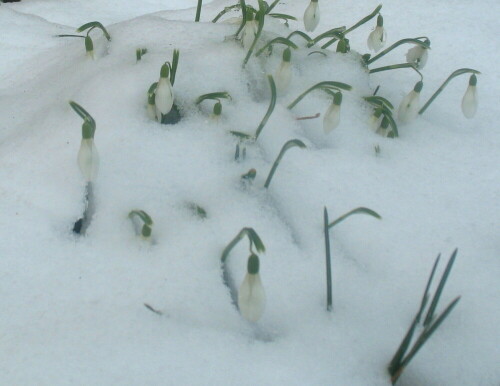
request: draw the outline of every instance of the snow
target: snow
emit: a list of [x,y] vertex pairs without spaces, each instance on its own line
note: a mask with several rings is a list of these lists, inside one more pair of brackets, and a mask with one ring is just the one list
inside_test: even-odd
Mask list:
[[[500,135],[498,131],[499,55],[490,42],[500,33],[498,1],[488,0],[446,3],[385,1],[382,11],[389,44],[401,38],[427,35],[432,40],[421,99],[425,102],[454,69],[466,67],[482,71],[478,78],[479,109],[474,120],[464,118],[459,107],[469,76],[455,78],[424,114],[408,125],[399,125],[399,139],[382,138],[369,129],[370,108],[360,100],[381,84],[379,93],[397,105],[420,78],[407,68],[368,76],[361,67],[358,53],[367,53],[366,38],[375,24],[373,20],[349,34],[352,53],[308,56],[305,47],[292,53],[292,88],[278,100],[275,110],[255,145],[247,145],[246,160],[234,162],[236,140],[228,131],[254,132],[269,106],[269,88],[266,77],[279,67],[282,49],[278,46],[271,57],[251,58],[244,70],[241,65],[246,52],[235,41],[223,41],[237,29],[236,24],[208,22],[231,1],[204,1],[200,23],[193,23],[196,1],[126,1],[26,0],[0,5],[2,67],[0,73],[0,231],[0,383],[11,385],[121,384],[388,385],[387,365],[414,317],[436,254],[443,253],[438,278],[450,253],[458,246],[458,255],[437,311],[462,294],[459,304],[404,371],[398,385],[499,385],[499,269]],[[254,227],[266,246],[260,270],[268,305],[259,323],[247,323],[237,312],[223,283],[219,260],[222,250],[243,227]],[[94,141],[100,153],[100,171],[95,183],[96,213],[85,236],[74,235],[70,230],[83,211],[84,180],[76,164],[82,121],[68,106],[72,99],[89,111],[98,123]],[[176,47],[181,54],[174,92],[184,118],[175,126],[162,126],[146,117],[146,92]],[[310,85],[327,79],[351,83],[354,91],[344,92],[340,126],[325,136],[321,120],[331,101],[321,91],[310,94],[291,111],[285,107]],[[326,205],[332,220],[357,206],[369,207],[382,215],[381,221],[360,214],[331,229],[334,312],[326,312],[322,213]],[[313,36],[335,26],[352,24],[376,8],[378,1],[361,0],[353,8],[350,1],[320,2],[321,20]],[[97,60],[86,60],[83,39],[53,37],[73,33],[78,26],[91,20],[101,20],[113,37],[109,44],[98,30],[92,31]],[[144,209],[154,219],[152,246],[137,238],[127,214],[133,209]],[[233,101],[223,101],[223,118],[217,125],[209,120],[213,102],[193,103],[200,94],[222,90],[230,92]],[[248,253],[245,239],[230,254],[228,265],[237,286],[243,281]],[[296,137],[308,146],[287,151],[267,191],[262,186],[283,143]],[[289,28],[304,30],[301,19],[308,1],[282,1],[275,10],[299,17]],[[408,47],[401,47],[375,63],[373,67],[403,62]],[[277,20],[266,20],[264,39],[290,32]],[[239,178],[251,168],[258,170],[255,181],[246,187]],[[191,202],[204,207],[209,217],[200,220],[188,207]],[[141,61],[135,63],[135,48],[149,49]],[[144,302],[163,312],[161,316],[146,310]],[[294,120],[320,112],[320,119]]]

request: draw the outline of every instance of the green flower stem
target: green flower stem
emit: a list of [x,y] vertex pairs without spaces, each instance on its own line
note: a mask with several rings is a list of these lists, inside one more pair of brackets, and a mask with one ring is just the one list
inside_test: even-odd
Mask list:
[[212,23],[216,23],[223,15],[233,10],[237,10],[241,8],[241,4],[237,3],[239,4],[233,4],[235,5],[225,7],[212,21]]
[[281,19],[285,21],[285,25],[289,26],[288,25],[288,21],[291,20],[297,21],[297,18],[291,15],[279,13],[269,13],[268,16],[278,19]]
[[308,43],[312,41],[312,38],[304,32],[300,31],[296,30],[298,31],[294,31],[289,34],[286,39],[290,40],[292,36],[297,35],[298,35],[305,39]]
[[408,38],[402,39],[393,44],[389,47],[381,52],[377,55],[367,60],[366,63],[368,65],[379,59],[394,49],[403,44],[410,43],[416,44],[421,46],[427,49],[430,49],[430,45],[429,45],[418,39],[422,39],[426,37],[420,37],[418,38]]
[[87,37],[82,35],[66,34],[62,34],[58,35],[54,35],[57,37],[72,37],[85,38]]
[[267,75],[271,91],[271,99],[270,104],[266,113],[258,127],[255,134],[254,138],[256,141],[274,110],[276,102],[277,97],[276,86],[273,78],[271,75]]
[[104,35],[108,41],[111,41],[111,37],[107,30],[106,29],[101,23],[97,21],[93,21],[85,24],[79,27],[76,31],[77,32],[82,32],[85,30],[90,28],[91,29],[98,28],[102,30]]
[[281,0],[275,0],[267,9],[266,13],[269,14],[275,7],[279,2]]
[[264,187],[267,189],[269,186],[279,164],[282,158],[288,149],[292,148],[293,147],[305,148],[306,146],[303,142],[297,139],[293,139],[286,142],[283,146],[270,171],[266,180],[265,183]]
[[[378,5],[373,12],[357,22],[357,23],[352,26],[343,32],[344,37],[346,35],[367,22],[373,18],[378,14],[382,7],[382,4]],[[337,36],[322,46],[321,48],[325,49],[337,41],[338,40]]]
[[423,114],[428,107],[436,98],[443,90],[452,79],[460,75],[468,73],[479,74],[480,74],[480,72],[476,70],[467,68],[463,68],[455,71],[450,75],[430,98],[419,111],[419,114]]
[[319,35],[315,38],[308,42],[308,47],[311,47],[316,44],[321,40],[325,38],[329,38],[334,37],[338,39],[342,39],[344,37],[346,30],[346,26],[341,26],[343,27],[338,27],[327,31]]
[[255,246],[256,250],[260,253],[265,252],[265,247],[262,241],[254,229],[249,227],[244,227],[238,234],[225,248],[222,253],[221,258],[221,264],[224,265],[231,251],[245,235],[248,237],[250,245],[250,251],[252,254],[252,246]]
[[294,43],[286,38],[280,37],[276,37],[278,38],[273,39],[267,43],[264,47],[257,51],[255,56],[258,56],[262,54],[267,48],[272,46],[274,44],[283,44],[294,49],[296,49],[299,47]]
[[239,27],[234,36],[237,37],[243,29],[246,23],[247,14],[246,16],[247,11],[247,7],[245,1],[246,0],[240,0],[240,5],[242,13],[242,22]]
[[411,63],[404,63],[400,64],[392,65],[380,67],[373,69],[369,70],[369,74],[385,71],[404,68],[411,68],[419,74],[421,78],[421,81],[423,81],[423,76],[421,72]]
[[203,0],[198,0],[197,7],[196,11],[195,22],[199,22],[200,21],[201,9]]
[[329,223],[328,212],[326,207],[324,207],[324,236],[325,242],[326,264],[326,276],[327,298],[327,311],[333,311],[332,288],[332,283],[331,260],[330,240],[329,233]]
[[196,99],[195,104],[199,104],[205,100],[209,99],[212,100],[226,99],[230,100],[232,99],[228,91],[221,91],[220,92],[216,92],[204,94],[200,96]]
[[353,87],[349,85],[344,83],[333,81],[324,81],[319,83],[318,83],[308,89],[298,97],[291,103],[289,104],[287,108],[291,109],[297,105],[307,94],[317,89],[334,89],[336,90],[341,89],[349,91]]
[[252,54],[259,39],[261,35],[264,26],[265,18],[265,14],[264,12],[261,8],[257,13],[255,17],[258,22],[258,29],[253,42],[249,50],[248,51],[243,63],[243,67],[245,67]]
[[84,121],[88,121],[92,126],[95,133],[96,126],[96,123],[92,116],[81,106],[77,103],[73,101],[69,101],[69,103],[72,108]]
[[343,221],[352,215],[357,214],[366,214],[378,219],[382,219],[382,217],[376,212],[368,208],[363,207],[359,207],[357,208],[352,210],[336,219],[336,220],[329,224],[328,227],[331,228]]

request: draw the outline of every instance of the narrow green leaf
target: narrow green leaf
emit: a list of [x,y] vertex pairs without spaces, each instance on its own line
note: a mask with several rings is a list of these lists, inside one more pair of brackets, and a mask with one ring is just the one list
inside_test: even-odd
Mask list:
[[249,134],[237,131],[230,131],[231,134],[244,140],[248,140],[253,138],[253,136]]
[[341,216],[331,223],[329,224],[329,228],[331,228],[343,221],[350,216],[356,214],[364,214],[369,215],[378,219],[382,218],[379,214],[372,210],[368,208],[363,207],[359,207],[359,208],[354,209],[347,213]]
[[390,109],[394,109],[394,107],[389,100],[380,96],[368,96],[363,98],[367,102],[377,106],[381,106],[385,105],[386,106]]
[[101,29],[104,35],[108,41],[111,41],[111,37],[106,29],[101,23],[97,21],[93,21],[85,24],[79,27],[76,31],[77,32],[82,32],[87,29],[90,28],[97,28]]
[[458,250],[459,249],[455,249],[450,258],[436,290],[433,298],[429,307],[429,309],[423,324],[425,328],[430,324],[434,316],[435,310],[438,304],[441,295],[449,275],[456,257]]
[[312,39],[310,36],[303,32],[296,30],[298,31],[294,31],[289,34],[286,39],[291,39],[292,36],[297,35],[302,36],[300,37],[304,38],[308,43],[313,40]]
[[205,100],[213,100],[226,99],[230,100],[232,99],[228,91],[219,91],[215,92],[204,94],[200,96],[196,99],[195,104],[199,104]]
[[327,31],[319,35],[308,43],[308,47],[311,47],[316,44],[320,41],[325,38],[329,38],[334,37],[338,39],[342,39],[344,36],[344,32],[346,31],[346,27],[345,26],[341,26],[341,27],[334,28]]
[[426,286],[422,299],[420,308],[417,315],[417,321],[420,322],[421,317],[428,301],[429,297],[429,291],[435,272],[440,259],[440,255],[439,253],[435,261],[429,277]]
[[287,109],[291,109],[294,107],[309,93],[317,89],[331,88],[336,89],[341,89],[349,91],[353,87],[345,83],[333,81],[324,81],[319,83],[318,83],[308,89],[296,98],[292,103],[288,105]]
[[170,81],[172,86],[174,85],[175,81],[176,74],[178,66],[180,53],[178,49],[174,49],[173,54],[172,62],[171,66]]
[[329,224],[328,212],[326,207],[324,207],[324,231],[325,247],[326,269],[326,279],[327,301],[327,311],[332,311],[333,309],[332,282],[331,256],[330,241],[329,228],[328,224]]
[[416,327],[418,324],[417,317],[415,317],[411,325],[392,359],[391,360],[388,369],[391,376],[393,376],[399,372],[403,358],[409,347],[413,337]]
[[212,23],[216,23],[223,15],[233,10],[237,10],[241,8],[241,4],[236,4],[234,5],[225,7],[212,21]]
[[81,106],[77,103],[73,101],[69,101],[69,103],[72,108],[81,118],[90,122],[93,127],[95,132],[96,125],[95,121],[91,115]]
[[266,49],[270,47],[274,44],[283,44],[287,46],[296,49],[299,47],[294,43],[286,38],[280,37],[276,37],[278,38],[273,39],[270,41],[259,50],[257,51],[255,56],[258,56],[262,54]]
[[242,12],[242,22],[240,25],[240,26],[234,36],[237,37],[243,29],[245,24],[246,24],[246,19],[247,7],[245,1],[246,0],[240,0],[240,5]]
[[277,13],[271,13],[267,15],[274,18],[282,19],[288,22],[288,20],[292,20],[297,21],[297,18],[293,16],[287,14]]

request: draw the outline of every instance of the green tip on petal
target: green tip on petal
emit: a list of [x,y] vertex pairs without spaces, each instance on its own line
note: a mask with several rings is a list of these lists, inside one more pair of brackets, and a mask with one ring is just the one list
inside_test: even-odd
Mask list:
[[258,256],[254,254],[253,254],[248,258],[247,269],[248,274],[252,274],[255,275],[259,273],[260,262]]
[[221,115],[222,110],[222,106],[220,102],[217,102],[214,106],[213,111],[214,115],[218,115],[217,116]]
[[383,25],[383,19],[382,15],[379,14],[377,18],[377,26],[382,27]]
[[85,39],[85,43],[86,51],[89,52],[93,51],[93,43],[91,38],[89,37],[91,36],[86,36]]
[[167,64],[166,63],[162,65],[160,75],[161,78],[168,78],[169,76],[169,68]]
[[342,102],[342,97],[343,97],[341,92],[336,92],[334,96],[333,103],[338,106],[340,106]]
[[420,81],[418,82],[417,82],[414,88],[414,91],[418,93],[420,93],[423,87],[423,83],[424,82]]
[[286,48],[283,53],[283,61],[286,62],[290,62],[291,58],[291,52],[290,48]]
[[476,86],[477,82],[477,78],[475,74],[472,74],[470,77],[469,81],[469,85],[472,86]]

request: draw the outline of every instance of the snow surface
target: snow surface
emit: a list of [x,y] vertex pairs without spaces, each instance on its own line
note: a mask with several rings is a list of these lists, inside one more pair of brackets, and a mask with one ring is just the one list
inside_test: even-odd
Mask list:
[[[367,75],[360,66],[358,52],[367,53],[366,43],[373,21],[350,34],[352,54],[308,57],[306,48],[294,52],[291,90],[279,99],[274,112],[256,144],[247,146],[247,159],[239,164],[233,160],[236,140],[228,131],[253,132],[270,104],[266,73],[274,73],[280,62],[281,48],[268,58],[252,58],[244,70],[241,66],[245,53],[234,41],[223,41],[237,26],[208,22],[231,1],[217,0],[203,6],[201,23],[193,23],[195,11],[195,1],[127,1],[25,0],[0,6],[0,209],[0,312],[0,385],[122,384],[129,385],[189,384],[292,385],[390,385],[386,367],[413,318],[436,254],[444,254],[438,273],[455,247],[460,251],[444,291],[439,310],[460,294],[461,301],[404,372],[399,385],[498,385],[500,381],[499,236],[500,162],[498,51],[492,45],[500,30],[497,20],[500,4],[495,0],[384,2],[383,12],[389,44],[403,37],[429,36],[433,45],[426,68],[422,100],[426,100],[450,73],[460,67],[478,68],[479,111],[473,120],[464,119],[459,107],[469,76],[455,79],[417,121],[400,128],[400,138],[393,140],[374,135],[367,125],[371,109],[359,99],[381,85],[379,93],[397,105],[419,78],[408,69]],[[267,295],[267,310],[256,326],[244,321],[231,303],[229,292],[222,282],[219,258],[224,246],[245,226],[254,227],[268,249],[261,257],[261,276]],[[72,223],[82,214],[84,182],[76,164],[82,121],[70,108],[67,100],[75,100],[90,112],[97,122],[95,141],[101,156],[101,170],[95,185],[96,213],[85,238],[71,234]],[[145,108],[147,87],[158,78],[161,64],[171,58],[174,47],[180,49],[180,64],[174,91],[184,116],[176,126],[162,126],[147,119]],[[330,100],[320,93],[311,94],[290,112],[285,106],[308,86],[325,79],[352,83],[354,91],[345,93],[340,126],[326,137],[320,119],[296,121],[294,117],[326,112]],[[360,205],[372,208],[383,216],[382,222],[366,216],[353,217],[332,230],[334,312],[326,313],[322,210],[326,205],[332,219]],[[361,0],[353,7],[348,1],[320,2],[321,21],[313,36],[334,26],[352,24],[376,8],[377,1]],[[109,43],[95,30],[96,61],[87,61],[81,39],[56,38],[91,20],[103,21],[114,39]],[[134,208],[146,210],[153,218],[155,245],[147,245],[136,237],[127,213]],[[200,93],[228,90],[234,99],[223,103],[223,120],[217,125],[208,119],[213,104],[193,105]],[[308,149],[291,149],[284,158],[267,192],[262,186],[281,145],[295,137],[305,142]],[[228,264],[238,286],[244,276],[247,253],[245,241],[232,251]],[[300,20],[308,1],[283,1],[275,11],[299,16],[289,27],[304,29]],[[278,21],[266,20],[266,38],[289,32]],[[406,46],[378,61],[376,66],[403,62]],[[240,175],[255,167],[258,175],[252,186],[241,185]],[[209,217],[201,221],[187,207],[191,201],[205,208]],[[140,63],[135,63],[135,48],[149,49]],[[145,309],[144,302],[164,312],[161,317]]]

